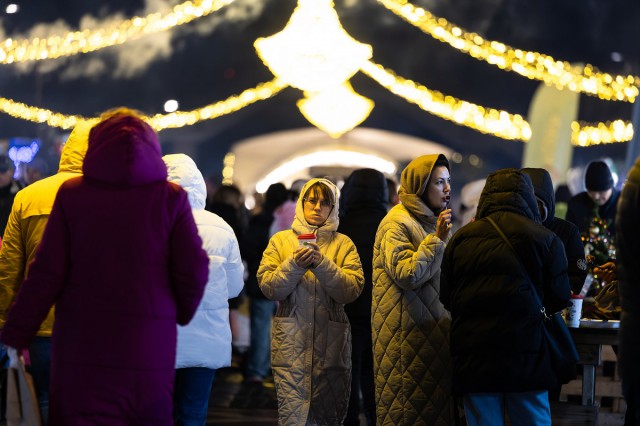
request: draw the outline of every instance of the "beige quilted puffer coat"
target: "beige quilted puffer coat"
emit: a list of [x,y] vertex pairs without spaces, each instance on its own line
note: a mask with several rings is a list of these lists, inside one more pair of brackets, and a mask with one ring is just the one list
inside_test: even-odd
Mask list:
[[451,381],[452,365],[449,348],[450,315],[439,301],[440,268],[446,244],[435,235],[436,216],[420,199],[438,155],[426,155],[413,160],[402,173],[399,192],[402,204],[393,207],[379,225],[374,246],[373,272],[372,332],[374,351],[374,370],[378,425],[449,425],[454,423],[454,406],[451,394]]
[[[296,206],[296,215],[291,229],[276,233],[271,239],[262,259],[257,275],[259,286],[268,299],[280,301],[272,326],[271,363],[277,392],[279,425],[340,425],[345,417],[349,398],[351,374],[351,337],[350,328],[343,304],[353,302],[363,290],[364,280],[360,260],[354,244],[347,236],[336,232],[338,225],[338,191],[334,184],[324,179],[312,179],[303,188]],[[324,225],[318,227],[308,224],[303,216],[302,195],[317,180],[331,188],[336,205]],[[298,245],[297,235],[315,232],[323,258],[315,268],[307,269],[299,267],[294,260],[293,254]]]

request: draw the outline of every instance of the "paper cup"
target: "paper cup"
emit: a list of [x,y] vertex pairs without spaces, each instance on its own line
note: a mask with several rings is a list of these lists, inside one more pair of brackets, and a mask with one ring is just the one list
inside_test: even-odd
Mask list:
[[570,327],[578,328],[580,325],[581,314],[582,310],[582,306],[584,297],[579,295],[572,295],[570,302],[571,303],[569,307],[567,307],[565,318],[567,325]]
[[309,245],[309,243],[315,243],[316,241],[316,235],[314,234],[299,234],[298,237],[299,245],[300,247],[304,247]]

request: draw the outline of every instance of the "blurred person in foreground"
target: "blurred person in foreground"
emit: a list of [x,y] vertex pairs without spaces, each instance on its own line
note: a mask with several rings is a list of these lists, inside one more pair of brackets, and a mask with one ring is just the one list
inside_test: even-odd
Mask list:
[[635,426],[640,425],[640,369],[637,364],[640,356],[640,303],[640,164],[640,156],[629,172],[620,197],[616,218],[618,266],[619,288],[622,308],[619,351],[618,355],[620,376],[622,383],[623,394],[627,403],[627,410],[625,418],[625,426]]
[[[0,254],[0,327],[4,326],[8,312],[15,300],[16,295],[29,272],[29,268],[35,256],[36,250],[42,239],[59,188],[65,181],[82,175],[82,167],[87,148],[90,129],[95,122],[82,120],[78,122],[69,136],[62,150],[57,174],[34,183],[21,190],[16,196],[5,232],[5,245]],[[48,416],[48,402],[50,375],[51,336],[54,319],[54,308],[51,308],[38,330],[37,335],[31,341],[29,352],[31,364],[27,369],[32,375],[42,419],[46,423]]]
[[231,227],[220,217],[205,210],[206,190],[204,179],[193,160],[189,156],[182,154],[172,154],[163,156],[168,172],[168,180],[179,185],[186,191],[198,231],[209,259],[209,271],[207,284],[204,295],[192,320],[187,326],[178,326],[176,369],[174,396],[174,417],[176,426],[202,426],[206,423],[210,393],[217,369],[231,365],[232,342],[229,315],[228,299],[237,296],[243,288],[243,277],[244,269],[240,255],[238,242]]
[[[447,247],[442,266],[440,299],[452,316],[450,349],[453,360],[453,387],[456,394],[463,395],[467,425],[504,425],[507,415],[511,425],[551,425],[551,416],[547,389],[558,386],[556,375],[551,366],[545,335],[544,316],[533,293],[532,285],[550,314],[560,311],[568,305],[571,292],[567,272],[567,262],[562,241],[551,231],[541,225],[537,204],[530,178],[517,169],[503,169],[489,175],[479,201],[475,220],[457,231]],[[490,220],[494,221],[508,239],[514,250],[505,242]]]
[[451,179],[448,159],[442,154],[423,155],[410,162],[402,172],[399,191],[400,203],[389,211],[378,227],[375,239],[373,258],[372,328],[377,419],[379,425],[452,425],[456,422],[455,404],[451,394],[451,362],[449,347],[450,316],[438,299],[440,288],[440,266],[451,231]]
[[362,407],[368,426],[376,425],[376,411],[373,369],[373,352],[371,334],[372,274],[373,249],[377,227],[387,213],[388,201],[387,182],[383,173],[373,169],[358,169],[351,173],[342,189],[341,198],[340,221],[338,231],[348,236],[354,242],[361,260],[365,281],[362,293],[355,301],[344,306],[351,326],[352,342],[352,368],[351,391],[347,415],[344,426],[359,426],[360,402],[362,394]]
[[71,178],[61,185],[34,260],[12,306],[0,335],[0,342],[19,350],[27,348],[54,302],[56,313],[52,334],[49,424],[70,426],[92,424],[172,425],[177,324],[185,325],[191,320],[202,297],[208,274],[208,260],[196,227],[186,193],[177,185],[167,182],[167,169],[162,159],[157,135],[138,113],[125,109],[106,112],[90,132],[88,148],[83,165],[83,176]]
[[[259,285],[266,297],[279,302],[272,328],[271,362],[278,401],[278,420],[280,425],[341,425],[344,419],[349,399],[351,372],[351,336],[349,322],[344,310],[344,305],[353,301],[361,294],[364,281],[361,264],[355,245],[347,236],[337,232],[338,224],[339,193],[337,187],[328,179],[312,179],[304,185],[297,203],[295,219],[290,229],[276,233],[270,240],[257,273]],[[311,233],[316,234],[317,242],[299,246],[298,235]]]

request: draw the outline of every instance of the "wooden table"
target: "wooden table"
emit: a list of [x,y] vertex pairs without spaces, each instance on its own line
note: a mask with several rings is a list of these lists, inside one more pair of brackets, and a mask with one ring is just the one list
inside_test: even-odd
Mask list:
[[618,345],[618,322],[610,322],[609,327],[604,327],[601,321],[597,321],[582,320],[580,328],[570,328],[570,332],[580,356],[579,364],[583,365],[582,388],[582,406],[595,406],[595,391],[596,367],[600,365],[602,361],[601,357],[603,345]]

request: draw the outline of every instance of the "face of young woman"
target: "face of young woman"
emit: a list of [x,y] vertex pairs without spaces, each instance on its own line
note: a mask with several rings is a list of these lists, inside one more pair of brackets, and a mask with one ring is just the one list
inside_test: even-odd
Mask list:
[[445,166],[440,166],[433,169],[428,183],[422,198],[426,205],[437,215],[443,210],[447,209],[450,201],[451,183],[449,171]]
[[316,226],[320,226],[325,223],[333,207],[331,200],[325,200],[323,194],[319,191],[317,192],[309,192],[303,200],[303,208],[305,220],[310,224]]

